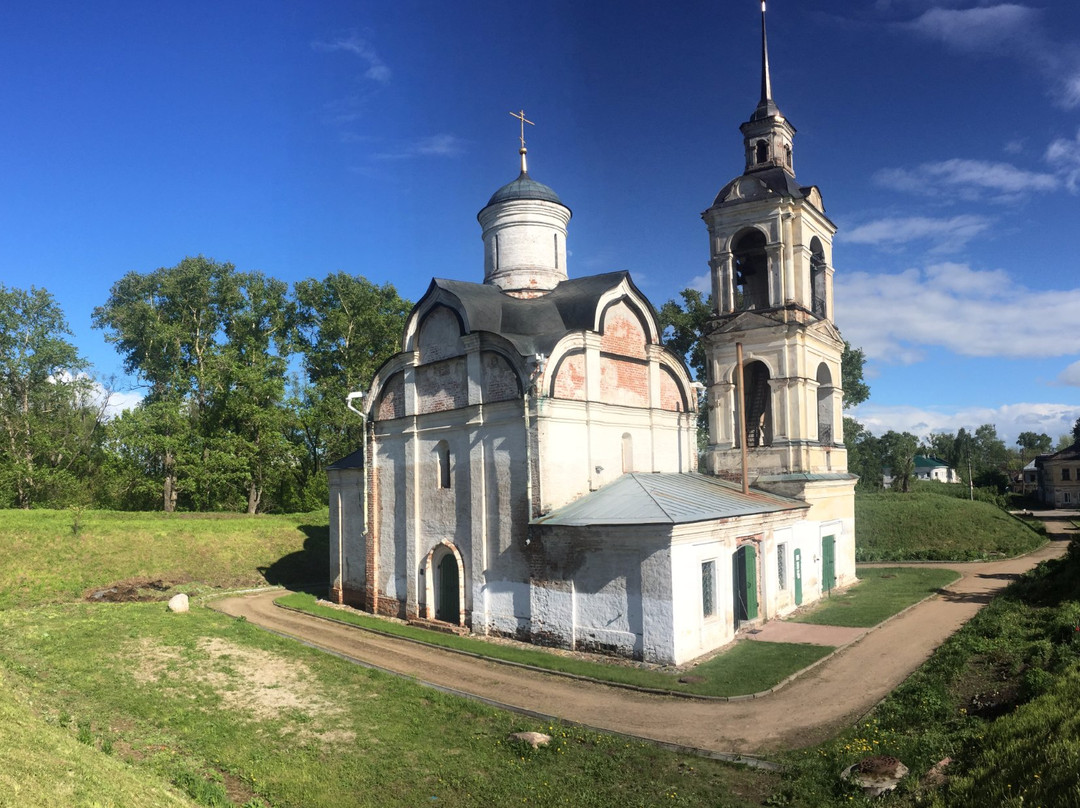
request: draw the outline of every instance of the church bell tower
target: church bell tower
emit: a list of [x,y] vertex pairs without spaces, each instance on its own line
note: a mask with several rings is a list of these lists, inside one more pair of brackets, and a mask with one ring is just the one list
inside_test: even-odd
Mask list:
[[[702,335],[707,355],[709,424],[708,470],[729,477],[741,473],[742,443],[746,443],[750,483],[759,487],[812,500],[817,496],[806,488],[822,482],[850,496],[855,479],[847,473],[846,451],[842,443],[841,337],[833,321],[832,237],[837,230],[826,214],[819,188],[796,181],[793,158],[794,129],[773,101],[765,23],[765,5],[762,1],[761,98],[749,119],[743,125],[745,172],[725,185],[702,216],[709,233],[713,314]],[[745,414],[745,434],[740,433],[740,410]],[[741,375],[736,360],[740,345],[743,358]]]

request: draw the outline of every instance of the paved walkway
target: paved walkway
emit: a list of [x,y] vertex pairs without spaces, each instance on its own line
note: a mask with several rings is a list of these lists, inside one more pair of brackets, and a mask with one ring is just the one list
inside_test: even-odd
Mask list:
[[[931,654],[933,650],[1018,575],[1043,560],[1061,555],[1073,533],[1069,520],[1046,518],[1054,540],[1025,557],[997,562],[935,565],[959,571],[964,576],[939,595],[874,628],[777,692],[760,698],[730,702],[704,701],[652,695],[499,664],[363,631],[273,606],[278,590],[219,601],[214,608],[365,664],[505,707],[656,741],[724,754],[756,754],[806,746],[820,741],[857,720],[900,683]],[[776,621],[775,636],[790,631],[784,641],[802,642],[822,627]]]

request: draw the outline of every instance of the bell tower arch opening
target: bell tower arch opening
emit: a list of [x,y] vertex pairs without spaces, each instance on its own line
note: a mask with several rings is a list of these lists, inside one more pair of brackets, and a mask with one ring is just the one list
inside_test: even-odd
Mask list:
[[[762,361],[751,361],[744,364],[743,372],[744,393],[742,402],[746,416],[746,430],[747,448],[760,448],[772,445],[773,423],[770,378],[769,368]],[[739,432],[736,423],[735,435]]]
[[816,378],[818,383],[817,394],[817,406],[818,440],[822,446],[834,446],[834,410],[833,403],[835,392],[831,373],[827,365],[823,361],[818,368]]
[[765,235],[758,229],[752,228],[739,235],[733,240],[732,253],[735,275],[735,310],[765,309],[769,307],[768,256],[765,248],[767,243]]
[[823,247],[820,239],[815,236],[810,242],[811,287],[812,311],[815,316],[824,319],[828,318],[827,303],[826,274],[827,266]]

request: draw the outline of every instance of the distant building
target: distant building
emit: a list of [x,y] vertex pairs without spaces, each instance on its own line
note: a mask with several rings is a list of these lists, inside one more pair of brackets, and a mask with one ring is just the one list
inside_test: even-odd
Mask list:
[[1034,462],[1038,472],[1038,498],[1045,504],[1057,508],[1080,509],[1080,441],[1065,449],[1054,454],[1038,456]]
[[[948,483],[961,483],[958,473],[944,461],[937,458],[917,455],[913,458],[914,464],[914,478],[919,480],[938,481]],[[887,467],[883,469],[882,478],[883,487],[887,489],[891,488],[894,478],[891,469]]]
[[948,483],[957,483],[961,482],[960,478],[955,469],[939,458],[916,455],[914,459],[916,479],[938,481]]

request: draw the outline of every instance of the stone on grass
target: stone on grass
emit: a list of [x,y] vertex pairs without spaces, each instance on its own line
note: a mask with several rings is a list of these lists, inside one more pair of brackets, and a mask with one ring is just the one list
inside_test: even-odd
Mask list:
[[894,790],[901,779],[908,774],[909,770],[899,759],[888,755],[875,755],[864,759],[844,770],[841,776],[861,787],[868,796],[875,797],[887,792]]
[[534,750],[541,746],[547,746],[551,739],[549,735],[542,733],[530,731],[511,733],[509,739],[521,741],[530,745]]
[[185,594],[182,593],[175,595],[169,600],[168,605],[169,610],[176,613],[185,613],[189,611],[189,597]]

